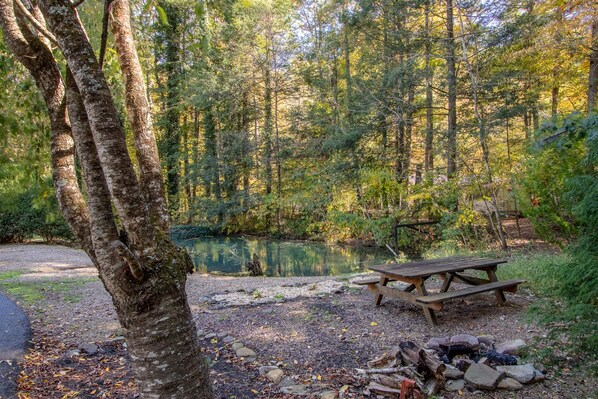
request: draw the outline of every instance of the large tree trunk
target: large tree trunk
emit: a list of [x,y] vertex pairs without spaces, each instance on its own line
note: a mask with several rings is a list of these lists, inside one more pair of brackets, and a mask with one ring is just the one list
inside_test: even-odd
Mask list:
[[446,15],[447,37],[446,50],[448,97],[448,121],[447,144],[447,177],[450,178],[454,177],[457,171],[456,161],[457,155],[457,142],[456,138],[457,134],[457,121],[456,100],[457,94],[456,89],[457,87],[455,61],[454,25],[453,14],[453,0],[447,0],[446,5]]
[[425,48],[425,66],[426,88],[426,124],[425,147],[425,153],[424,168],[426,173],[434,168],[433,137],[434,139],[433,120],[433,99],[432,84],[433,72],[430,64],[431,52],[430,23],[430,0],[426,0],[425,5],[425,29],[426,33]]
[[[207,365],[201,356],[195,327],[185,295],[186,274],[193,270],[189,256],[171,243],[163,232],[159,221],[152,218],[144,204],[142,190],[127,151],[125,139],[110,92],[85,32],[75,11],[67,0],[48,0],[41,3],[41,9],[68,65],[69,74],[65,100],[65,89],[57,64],[48,48],[30,31],[21,18],[14,15],[12,0],[0,0],[0,20],[6,42],[19,61],[29,69],[45,98],[52,124],[54,177],[61,209],[83,247],[90,255],[106,288],[110,293],[125,334],[142,396],[160,398],[212,398]],[[66,102],[68,106],[74,140],[81,163],[87,188],[88,202],[83,199],[74,174],[73,142],[65,111]],[[121,242],[115,223],[117,216],[125,233]],[[117,214],[113,216],[111,201]],[[137,154],[145,149],[136,147]]]
[[597,103],[598,81],[598,20],[594,19],[591,30],[592,34],[591,48],[590,53],[589,79],[588,84],[588,113],[592,112],[596,107]]

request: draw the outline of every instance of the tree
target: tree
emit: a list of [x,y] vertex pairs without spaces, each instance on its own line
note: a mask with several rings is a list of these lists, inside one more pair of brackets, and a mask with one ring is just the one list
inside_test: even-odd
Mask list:
[[[185,295],[186,274],[194,270],[189,256],[168,239],[163,195],[155,188],[162,184],[160,175],[154,173],[140,178],[136,175],[113,99],[100,66],[74,6],[67,0],[49,0],[25,6],[20,0],[0,0],[0,18],[4,39],[17,60],[29,70],[45,100],[51,122],[53,179],[61,211],[83,248],[91,258],[105,287],[110,294],[120,322],[124,329],[133,366],[143,397],[177,398],[212,398],[208,367],[200,352],[196,329]],[[156,153],[148,155],[148,146],[156,148],[146,123],[142,138],[135,141],[136,158],[152,171],[160,171]],[[128,25],[126,4],[123,0],[112,17],[113,27],[124,41],[133,42],[131,31],[124,28]],[[131,48],[117,45],[124,75],[141,80],[140,71],[124,61],[132,57]],[[66,61],[66,80],[61,75],[59,65],[53,56],[51,46],[56,46]],[[80,161],[87,196],[83,196],[75,171],[75,152]],[[130,104],[129,112],[133,111],[138,104]]]

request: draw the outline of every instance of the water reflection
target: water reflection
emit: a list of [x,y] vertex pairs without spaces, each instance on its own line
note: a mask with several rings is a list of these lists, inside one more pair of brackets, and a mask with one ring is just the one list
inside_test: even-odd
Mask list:
[[250,237],[205,237],[198,239],[181,241],[176,243],[189,251],[198,272],[243,273],[245,263],[250,260],[253,253],[257,254],[267,276],[311,276],[338,275],[362,271],[373,265],[387,262],[390,257],[388,252],[382,249],[359,247],[345,247],[320,243],[266,239]]

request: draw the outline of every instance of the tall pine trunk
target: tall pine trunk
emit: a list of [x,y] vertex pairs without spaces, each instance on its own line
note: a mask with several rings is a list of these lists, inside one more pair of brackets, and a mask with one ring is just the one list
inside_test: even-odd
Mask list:
[[447,74],[448,96],[448,111],[447,148],[447,177],[451,178],[455,176],[457,171],[457,111],[456,107],[457,89],[457,82],[455,62],[454,22],[453,15],[453,0],[446,0],[446,24],[447,28],[446,51]]

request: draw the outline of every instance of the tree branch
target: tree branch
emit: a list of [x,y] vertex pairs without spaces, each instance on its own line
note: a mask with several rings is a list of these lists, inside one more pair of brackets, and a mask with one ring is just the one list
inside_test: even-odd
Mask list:
[[19,12],[44,36],[53,44],[58,47],[58,43],[54,35],[45,28],[40,23],[29,11],[20,0],[14,0],[14,2],[17,6]]

